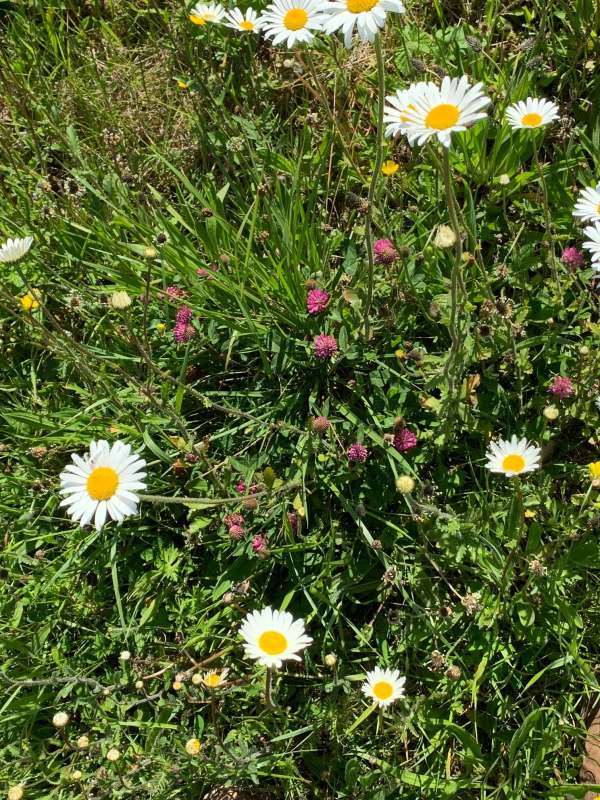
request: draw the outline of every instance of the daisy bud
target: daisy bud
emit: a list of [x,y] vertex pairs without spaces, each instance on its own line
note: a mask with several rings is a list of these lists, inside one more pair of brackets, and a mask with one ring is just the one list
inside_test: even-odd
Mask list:
[[120,751],[116,748],[111,748],[106,754],[106,759],[112,762],[116,762],[120,759],[121,755]]
[[436,235],[434,239],[434,243],[437,247],[445,249],[445,248],[449,248],[455,245],[457,237],[452,228],[446,225],[440,225],[437,229]]
[[175,691],[179,691],[182,689],[183,685],[184,684],[180,681],[173,681],[172,686],[173,690]]
[[74,770],[71,776],[72,780],[75,781],[80,781],[83,776],[83,773],[79,770]]
[[144,682],[141,680],[137,680],[135,683],[135,688],[139,690],[143,688],[144,686]]
[[452,665],[446,669],[445,676],[450,680],[455,681],[459,680],[462,674],[461,670],[458,666]]
[[551,421],[556,420],[559,415],[559,410],[555,405],[545,406],[543,413],[544,417]]
[[186,753],[191,756],[195,756],[199,754],[201,749],[201,742],[196,738],[191,738],[186,742],[185,747]]
[[202,678],[201,674],[197,673],[196,673],[192,676],[191,681],[193,685],[200,685],[202,682]]
[[499,184],[505,186],[509,184],[510,183],[510,179],[508,175],[509,174],[504,173],[499,176],[498,180]]
[[23,787],[19,786],[14,786],[9,788],[7,795],[7,800],[21,800],[24,796],[24,791]]
[[70,719],[69,715],[64,712],[58,712],[54,714],[52,719],[52,723],[56,728],[61,729],[65,727],[69,723]]
[[397,490],[403,494],[410,494],[414,490],[415,486],[415,481],[411,476],[407,475],[403,475],[396,479],[395,484]]
[[122,650],[119,657],[121,661],[127,661],[131,659],[131,652],[127,650]]
[[337,664],[337,657],[334,653],[330,653],[325,656],[324,661],[325,664],[328,668],[333,669]]
[[112,294],[109,300],[109,304],[116,309],[124,309],[130,306],[132,302],[132,298],[124,291],[117,291]]
[[89,737],[86,735],[81,735],[76,741],[77,747],[80,749],[87,749],[89,746]]

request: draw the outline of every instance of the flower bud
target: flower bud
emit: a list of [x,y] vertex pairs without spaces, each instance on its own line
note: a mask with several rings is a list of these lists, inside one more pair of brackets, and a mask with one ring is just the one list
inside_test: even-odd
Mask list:
[[396,479],[395,483],[396,489],[400,492],[404,494],[410,494],[415,488],[415,481],[411,476],[407,475],[402,475]]
[[325,656],[324,661],[325,665],[330,668],[333,669],[337,664],[337,657],[334,653],[330,653]]
[[120,751],[116,748],[111,748],[106,754],[106,759],[112,762],[116,762],[120,759],[121,755]]
[[70,719],[69,715],[64,712],[58,712],[54,714],[52,719],[52,723],[56,728],[61,729],[65,727],[69,723]]
[[444,225],[438,226],[434,240],[434,244],[438,247],[443,249],[452,247],[456,242],[456,235],[451,227]]
[[201,749],[201,742],[196,738],[191,738],[186,742],[185,747],[186,753],[191,756],[195,756],[199,754]]
[[544,408],[543,413],[544,417],[551,421],[556,419],[559,415],[559,409],[553,405],[549,405]]
[[76,741],[77,747],[80,749],[87,749],[89,746],[89,737],[86,735],[81,735]]

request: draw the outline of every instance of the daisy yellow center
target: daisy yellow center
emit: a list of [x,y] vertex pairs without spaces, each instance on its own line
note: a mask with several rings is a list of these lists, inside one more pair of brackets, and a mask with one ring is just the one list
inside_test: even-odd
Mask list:
[[283,19],[284,26],[289,30],[295,31],[304,28],[308,20],[308,13],[302,8],[293,8],[286,13]]
[[534,112],[523,115],[521,122],[524,126],[533,127],[539,126],[542,122],[542,117],[539,113]]
[[460,115],[459,109],[455,104],[445,103],[433,107],[428,113],[425,119],[425,123],[426,127],[438,130],[444,130],[449,128],[456,124],[459,119]]
[[356,14],[370,11],[378,4],[379,0],[346,0],[347,9],[352,13]]
[[278,631],[272,631],[266,631],[260,635],[258,642],[260,649],[268,655],[273,656],[279,655],[285,651],[288,645],[286,637]]
[[600,203],[598,203],[596,207],[596,212],[600,214]]
[[244,30],[254,30],[254,24],[252,21],[248,20],[242,20],[239,24],[240,28]]
[[202,16],[195,14],[191,14],[190,17],[190,21],[195,24],[200,26],[205,24],[206,23],[208,18],[204,16]]
[[525,467],[526,462],[524,458],[521,454],[515,453],[505,456],[502,462],[502,467],[505,472],[520,473]]
[[214,672],[206,674],[203,680],[205,685],[211,688],[218,686],[221,681],[220,674]]
[[390,698],[393,692],[393,685],[386,681],[380,681],[375,683],[373,687],[373,693],[377,699],[382,700],[386,700]]
[[112,467],[97,467],[92,471],[87,480],[87,491],[91,498],[98,501],[104,501],[113,497],[119,485],[119,478],[117,473]]

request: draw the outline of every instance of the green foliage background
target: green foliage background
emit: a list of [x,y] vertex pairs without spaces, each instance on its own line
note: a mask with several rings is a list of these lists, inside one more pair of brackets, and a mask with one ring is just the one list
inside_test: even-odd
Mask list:
[[[3,535],[0,594],[0,778],[7,787],[23,783],[26,798],[201,798],[216,787],[257,787],[255,798],[527,798],[583,796],[577,783],[587,716],[598,693],[597,658],[599,636],[597,498],[584,465],[598,458],[598,303],[590,269],[552,271],[550,251],[582,242],[571,215],[576,189],[600,178],[600,10],[594,0],[409,2],[406,16],[390,15],[383,39],[388,91],[444,73],[481,80],[494,101],[490,119],[454,139],[450,160],[465,229],[468,332],[458,378],[463,383],[459,415],[447,426],[443,373],[448,347],[450,253],[432,245],[435,226],[448,221],[442,184],[427,149],[410,150],[402,139],[386,143],[386,156],[401,163],[397,175],[379,182],[373,213],[376,232],[404,250],[400,263],[376,270],[372,339],[361,338],[365,296],[364,200],[374,160],[376,79],[372,47],[345,48],[332,37],[291,53],[218,26],[190,26],[182,3],[153,0],[3,0],[0,4],[0,237],[34,234],[35,245],[20,271],[4,264],[0,272],[0,517]],[[78,529],[59,508],[58,475],[72,452],[83,452],[92,438],[127,439],[149,462],[149,493],[202,499],[203,503],[142,503],[140,517],[97,531]],[[276,682],[276,711],[263,706],[263,674],[244,659],[236,631],[245,612],[268,603],[304,617],[314,642],[300,667],[282,670]],[[503,120],[505,106],[532,93],[558,101],[562,119],[544,132],[540,156],[552,216],[548,233],[530,137],[512,133]],[[516,433],[544,445],[544,468],[524,482],[522,499],[512,482],[487,474],[483,458],[490,437]],[[407,694],[382,721],[369,714],[359,688],[365,671],[377,663],[397,668],[407,676]],[[243,541],[232,542],[222,521],[240,479],[261,489]],[[177,307],[162,296],[170,284],[185,289],[198,333],[188,347],[175,344],[170,332]],[[188,679],[196,663],[231,667],[230,682],[214,701]],[[556,374],[571,376],[578,390],[553,422],[544,417],[548,386]],[[404,457],[385,443],[398,416],[419,434],[419,446]],[[331,364],[316,363],[311,339],[322,331],[336,335],[342,354]],[[333,296],[328,312],[316,319],[306,314],[307,281],[315,281]],[[40,288],[43,307],[24,315],[17,300],[30,287]],[[366,464],[350,468],[344,451],[357,440],[371,451]],[[333,424],[322,440],[310,432],[309,417],[323,413]],[[269,557],[256,557],[250,541],[258,533],[268,538]],[[118,312],[106,300],[117,289],[135,300]],[[50,723],[56,710],[68,711],[72,722],[59,734]],[[400,474],[416,478],[412,496],[395,491]],[[203,740],[202,753],[193,759],[183,747],[193,735]],[[123,752],[116,765],[104,759],[111,746]],[[461,600],[479,592],[474,614]],[[84,733],[92,744],[81,752],[74,742]],[[302,522],[295,532],[287,517],[294,509]],[[179,692],[171,686],[180,671],[187,677]]]

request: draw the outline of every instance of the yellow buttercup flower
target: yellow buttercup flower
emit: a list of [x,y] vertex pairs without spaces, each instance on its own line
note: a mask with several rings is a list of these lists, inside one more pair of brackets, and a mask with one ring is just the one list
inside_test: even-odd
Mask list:
[[39,300],[41,297],[41,293],[39,289],[33,288],[25,294],[19,298],[20,303],[23,310],[28,312],[36,309],[40,306]]
[[595,480],[596,479],[600,479],[600,461],[595,461],[597,462],[590,463],[588,466],[589,473],[591,478]]
[[392,160],[386,160],[382,165],[381,170],[382,174],[387,177],[391,177],[398,171],[399,167],[398,163]]

